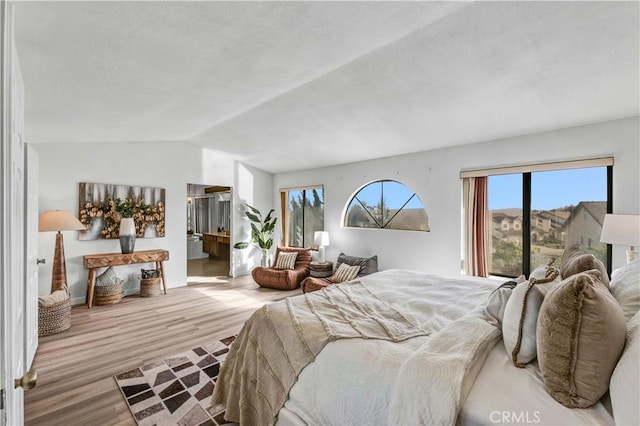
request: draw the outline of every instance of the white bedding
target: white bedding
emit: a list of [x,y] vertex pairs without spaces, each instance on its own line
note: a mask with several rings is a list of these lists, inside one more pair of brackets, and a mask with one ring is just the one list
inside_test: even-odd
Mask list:
[[[394,413],[389,409],[395,396],[394,388],[405,363],[431,336],[421,336],[399,343],[393,343],[379,340],[345,339],[330,343],[320,352],[315,361],[302,371],[297,382],[290,391],[285,407],[309,424],[388,424]],[[473,308],[482,303],[499,282],[486,279],[469,279],[465,278],[445,279],[439,276],[411,271],[391,270],[362,278],[362,282],[372,292],[434,335],[471,312]]]
[[[390,410],[398,375],[406,361],[426,342],[429,336],[420,336],[400,343],[378,340],[352,339],[339,340],[328,344],[310,365],[305,368],[292,388],[277,424],[389,424],[393,416]],[[555,402],[545,391],[541,380],[536,377],[535,369],[518,369],[510,364],[501,342],[490,353],[476,380],[463,407],[459,418],[463,424],[485,424],[508,423],[506,416],[511,416],[512,423],[563,424],[612,424],[612,418],[601,404],[586,410],[570,410]],[[444,279],[438,276],[408,271],[393,270],[362,278],[370,290],[417,322],[436,332],[467,314],[484,299],[499,283],[493,280],[460,278]],[[388,291],[390,284],[401,289],[402,298]],[[420,380],[421,371],[415,371],[414,380]],[[419,404],[421,395],[416,389],[416,396]]]

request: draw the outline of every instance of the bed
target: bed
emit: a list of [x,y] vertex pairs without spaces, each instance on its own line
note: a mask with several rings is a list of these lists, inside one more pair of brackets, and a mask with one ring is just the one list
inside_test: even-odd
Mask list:
[[[224,364],[214,394],[214,402],[226,406],[228,420],[248,424],[302,425],[307,424],[540,424],[615,424],[611,407],[606,398],[585,409],[567,408],[556,401],[545,389],[545,384],[535,361],[522,368],[515,368],[503,345],[499,327],[487,317],[489,308],[484,304],[502,282],[480,278],[448,278],[409,270],[387,270],[317,292],[306,294],[272,304],[269,312],[256,313],[245,325]],[[377,324],[359,323],[362,311],[367,318],[386,314],[381,306],[397,315],[390,330],[376,331]],[[352,299],[359,300],[360,294],[366,294],[374,303],[351,306]],[[334,321],[356,326],[346,330],[330,331]],[[322,309],[330,307],[349,305],[344,312],[322,313]],[[319,340],[305,338],[316,334],[323,334]],[[252,329],[252,323],[261,323],[261,328]],[[292,343],[292,335],[304,336]],[[297,354],[306,351],[310,352],[300,359]],[[291,321],[290,327],[281,325]]]

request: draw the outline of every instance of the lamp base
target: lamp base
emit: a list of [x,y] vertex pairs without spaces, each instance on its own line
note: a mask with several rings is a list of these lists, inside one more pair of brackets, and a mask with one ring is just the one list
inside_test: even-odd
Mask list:
[[323,246],[319,246],[318,251],[319,257],[318,261],[321,263],[325,263],[325,247]]
[[66,265],[65,261],[63,237],[62,233],[59,230],[56,235],[56,239],[53,263],[52,278],[51,288],[51,292],[53,292],[66,285],[67,285]]

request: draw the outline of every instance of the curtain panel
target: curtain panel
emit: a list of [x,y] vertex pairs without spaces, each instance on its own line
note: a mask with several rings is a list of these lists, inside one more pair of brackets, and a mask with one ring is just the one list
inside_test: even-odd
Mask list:
[[489,267],[488,262],[490,245],[490,219],[488,209],[488,190],[487,185],[488,179],[485,175],[484,177],[471,177],[463,179],[463,196],[465,257],[464,265],[466,274],[472,276],[487,277],[489,272]]

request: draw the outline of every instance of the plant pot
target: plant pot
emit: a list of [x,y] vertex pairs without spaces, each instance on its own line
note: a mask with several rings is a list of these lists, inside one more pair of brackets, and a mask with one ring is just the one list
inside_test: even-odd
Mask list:
[[269,254],[268,250],[262,250],[261,263],[261,267],[268,267],[269,265],[269,258],[268,260]]
[[121,253],[126,254],[133,253],[135,244],[136,232],[134,218],[122,218],[120,224],[119,233],[119,237],[121,248]]

